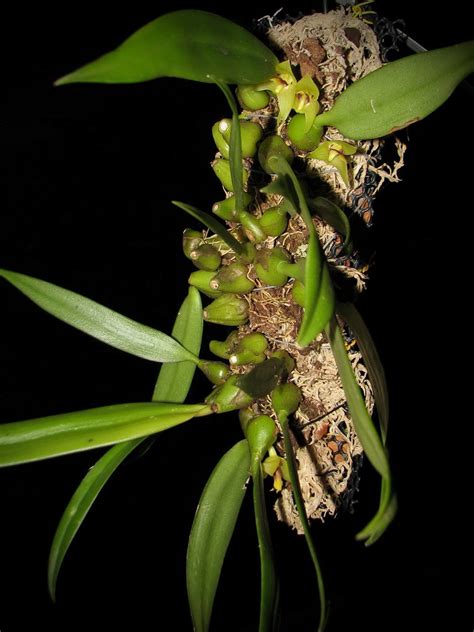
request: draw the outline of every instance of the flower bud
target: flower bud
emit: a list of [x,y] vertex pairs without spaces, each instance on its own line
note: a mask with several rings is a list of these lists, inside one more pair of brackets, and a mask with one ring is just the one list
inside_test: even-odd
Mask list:
[[191,253],[199,247],[203,242],[203,237],[201,232],[187,228],[183,233],[182,244],[184,255],[189,259],[191,259]]
[[260,243],[268,237],[261,227],[258,219],[249,213],[245,211],[238,212],[238,219],[246,231],[247,236],[251,239],[253,239],[256,243]]
[[246,429],[246,435],[252,457],[255,457],[261,460],[265,454],[275,441],[277,434],[277,427],[273,419],[266,415],[259,415],[248,422]]
[[228,359],[233,351],[239,340],[238,332],[234,329],[227,337],[225,341],[211,340],[209,344],[209,348],[211,352],[219,357],[224,359]]
[[221,296],[221,292],[212,288],[210,284],[216,273],[212,271],[199,270],[190,274],[188,281],[189,285],[195,287],[208,297],[212,298],[216,298]]
[[225,294],[217,298],[203,310],[203,317],[205,321],[217,324],[232,326],[236,326],[243,325],[248,319],[248,304],[246,300],[233,294]]
[[219,267],[221,263],[221,257],[219,251],[213,246],[209,244],[203,244],[190,253],[190,258],[196,267],[202,270],[212,271],[216,271]]
[[257,332],[253,332],[240,339],[234,347],[233,352],[229,357],[229,363],[233,366],[238,366],[246,364],[258,364],[264,361],[266,357],[264,353],[268,345],[267,341],[264,335]]
[[241,263],[237,262],[221,267],[210,283],[211,287],[222,292],[229,292],[242,294],[250,292],[255,288],[255,283],[247,277],[248,271],[248,267]]
[[277,237],[284,233],[287,227],[288,221],[287,213],[282,205],[277,205],[266,210],[263,214],[259,221],[260,226],[266,235],[269,236]]
[[[262,127],[257,123],[240,119],[241,148],[242,152],[242,158],[249,158],[254,156],[257,152],[257,144],[262,137],[263,133]],[[219,130],[224,140],[230,144],[231,138],[232,119],[222,119],[219,124]]]
[[277,416],[284,414],[288,415],[294,413],[298,408],[301,398],[301,390],[293,383],[290,382],[278,385],[271,393],[272,405]]
[[278,264],[282,261],[289,261],[290,257],[287,251],[279,246],[272,249],[262,248],[257,253],[255,263],[254,265],[257,276],[264,284],[280,287],[284,285],[288,279],[288,275],[282,272],[278,271]]
[[216,387],[205,400],[206,404],[209,404],[214,412],[219,413],[223,413],[244,408],[250,405],[253,401],[252,397],[245,392],[237,385],[238,375],[231,375],[224,384]]
[[210,381],[214,384],[219,385],[224,383],[230,374],[230,370],[228,366],[222,362],[215,361],[211,361],[199,360],[198,367]]
[[275,171],[271,164],[270,159],[275,156],[280,156],[290,164],[293,162],[294,156],[293,152],[290,147],[288,147],[282,138],[275,135],[267,136],[260,145],[258,151],[258,159],[261,166],[265,172],[272,175]]
[[230,153],[230,149],[228,141],[226,141],[221,132],[219,128],[220,121],[212,125],[212,134],[216,147],[224,159],[229,159]]
[[294,302],[301,307],[305,307],[305,289],[303,284],[299,280],[295,279],[291,291]]
[[267,92],[262,90],[256,90],[252,85],[241,85],[237,87],[236,94],[239,102],[242,108],[250,111],[254,111],[265,108],[269,104],[270,98]]
[[320,142],[325,128],[313,124],[307,132],[305,131],[306,127],[305,116],[304,114],[296,114],[292,118],[287,127],[287,134],[293,145],[298,149],[302,151],[314,151]]
[[[234,191],[232,180],[230,165],[230,161],[223,158],[218,158],[212,165],[215,174],[221,182],[225,189],[232,192]],[[249,175],[248,171],[244,169],[243,174],[242,184],[245,186],[248,180]]]
[[234,194],[224,200],[215,203],[212,207],[212,212],[222,219],[235,222],[238,221],[238,212],[241,210],[245,210],[252,201],[252,197],[248,192],[243,192],[244,209],[236,209],[236,200]]

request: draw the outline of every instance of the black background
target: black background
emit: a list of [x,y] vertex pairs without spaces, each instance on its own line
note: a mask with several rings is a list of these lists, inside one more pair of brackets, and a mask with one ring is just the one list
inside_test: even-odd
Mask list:
[[[3,14],[5,100],[3,146],[7,175],[0,219],[0,265],[45,279],[85,295],[139,321],[169,332],[185,290],[190,267],[180,252],[181,230],[193,223],[168,201],[177,198],[208,210],[222,192],[208,165],[214,150],[209,127],[228,112],[223,98],[216,88],[169,79],[133,86],[74,85],[54,89],[52,81],[117,45],[132,32],[161,13],[190,5],[135,3],[86,4],[25,9],[19,5]],[[464,427],[451,408],[460,396],[453,386],[453,347],[469,335],[467,325],[456,319],[458,258],[469,236],[463,213],[469,203],[473,99],[460,88],[447,103],[425,121],[411,127],[402,184],[389,186],[377,197],[375,225],[366,239],[377,257],[369,289],[359,305],[378,344],[389,379],[392,408],[390,450],[400,502],[399,517],[381,541],[368,550],[352,538],[375,510],[378,482],[366,465],[356,513],[315,528],[331,606],[330,630],[463,630],[453,620],[465,612],[458,564],[465,556],[459,534],[463,495],[452,461],[464,442],[452,429]],[[112,629],[130,619],[131,630],[191,630],[185,588],[185,544],[200,492],[217,459],[241,436],[235,416],[206,418],[163,434],[147,454],[122,466],[100,495],[71,548],[60,575],[57,606],[50,604],[46,587],[47,556],[55,527],[75,487],[99,455],[93,452],[2,470],[0,477],[0,631],[96,629]],[[157,367],[107,347],[44,314],[4,282],[0,290],[0,420],[9,421],[120,402],[150,400]],[[226,564],[213,618],[214,630],[255,630],[258,610],[258,557],[250,504],[246,503]],[[275,523],[274,538],[282,575],[283,630],[315,630],[317,607],[313,580],[303,541]],[[379,11],[390,18],[404,17],[409,34],[431,49],[471,38],[473,29],[460,4],[456,15],[427,8],[425,14],[407,2],[379,3]],[[281,6],[263,2],[246,9],[202,4],[193,8],[213,10],[250,28],[252,18],[274,12]],[[190,400],[202,398],[206,385],[199,378]]]

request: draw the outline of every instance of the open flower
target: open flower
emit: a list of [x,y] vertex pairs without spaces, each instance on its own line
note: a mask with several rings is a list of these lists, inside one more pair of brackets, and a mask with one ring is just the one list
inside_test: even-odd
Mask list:
[[336,140],[338,141],[324,141],[313,151],[307,156],[310,158],[315,158],[321,160],[334,167],[338,170],[346,186],[349,186],[348,169],[348,163],[347,156],[353,155],[357,151],[357,147],[344,141]]

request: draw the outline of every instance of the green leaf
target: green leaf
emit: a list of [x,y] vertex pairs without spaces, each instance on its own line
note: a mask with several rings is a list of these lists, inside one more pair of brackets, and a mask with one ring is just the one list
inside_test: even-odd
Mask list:
[[173,204],[186,212],[202,223],[220,237],[236,254],[241,255],[244,253],[244,249],[241,243],[238,242],[229,232],[224,225],[209,214],[196,208],[196,207],[177,201],[172,201]]
[[352,252],[351,237],[351,229],[349,219],[342,209],[331,201],[323,197],[318,197],[308,200],[309,204],[313,211],[317,213],[323,220],[329,224],[344,236],[343,250]]
[[161,332],[123,316],[114,311],[76,293],[36,278],[6,270],[0,268],[0,277],[2,276],[40,307],[57,318],[78,329],[111,346],[136,356],[156,362],[180,362],[185,360],[197,363],[198,358],[172,338]]
[[[186,349],[194,355],[199,357],[203,330],[202,305],[199,291],[195,287],[190,287],[186,298],[180,308],[172,332],[172,337],[178,341]],[[169,363],[162,366],[159,373],[152,400],[156,401],[182,403],[188,394],[197,365],[193,362],[185,361],[177,363]]]
[[277,58],[265,45],[245,29],[222,17],[205,11],[183,10],[166,14],[149,23],[134,33],[116,49],[56,81],[55,85],[79,82],[124,83],[142,82],[164,76],[181,78],[210,83],[216,78],[225,83],[252,84],[267,80],[276,74]]
[[235,100],[232,93],[227,85],[216,79],[217,84],[225,96],[230,108],[232,112],[232,121],[230,142],[229,146],[230,150],[229,154],[232,182],[235,198],[237,211],[243,211],[245,207],[244,202],[243,180],[244,176],[242,162],[242,146],[240,120]]
[[293,496],[302,525],[305,538],[316,574],[320,605],[320,615],[319,619],[318,632],[322,632],[325,628],[327,619],[327,609],[324,583],[315,545],[311,533],[311,529],[307,515],[304,500],[301,491],[296,460],[293,449],[287,415],[279,413],[278,417],[281,427],[284,441],[285,453],[292,492]]
[[334,316],[325,330],[333,352],[346,397],[353,424],[363,448],[370,462],[383,478],[390,479],[390,471],[386,453],[372,420],[366,408],[363,396],[354,374],[341,331]]
[[253,501],[260,559],[261,582],[259,632],[269,632],[276,630],[276,626],[279,598],[279,585],[276,570],[264,494],[262,465],[259,459],[254,459],[252,465],[253,493]]
[[376,514],[372,519],[356,536],[357,541],[366,539],[365,546],[369,546],[376,542],[383,534],[395,517],[397,512],[398,504],[396,495],[392,491],[391,481],[382,477],[379,508]]
[[255,366],[252,370],[247,373],[243,374],[238,378],[237,383],[238,387],[248,394],[254,399],[260,399],[270,393],[277,384],[285,370],[285,361],[280,358],[270,358]]
[[276,174],[285,176],[290,180],[298,200],[298,210],[305,222],[308,232],[308,246],[305,264],[305,303],[303,319],[298,334],[297,342],[303,347],[309,345],[323,330],[334,312],[335,300],[334,292],[329,273],[303,190],[299,181],[292,168],[284,158],[277,156],[270,158]]
[[361,316],[353,304],[349,303],[337,303],[337,312],[345,320],[355,337],[369,375],[369,379],[372,386],[381,429],[382,439],[383,443],[386,443],[389,419],[389,400],[388,389],[385,374],[382,363],[374,342],[366,325]]
[[224,455],[214,469],[202,493],[191,530],[187,553],[187,591],[195,632],[206,632],[209,627],[215,595],[227,549],[231,539],[246,490],[246,482],[249,476],[249,451],[247,441],[243,439]]
[[57,577],[67,551],[78,530],[98,495],[111,476],[123,461],[144,439],[139,438],[115,446],[108,450],[87,473],[69,502],[56,530],[51,548],[48,565],[48,587],[52,600],[55,601]]
[[378,138],[396,131],[424,118],[443,104],[460,82],[474,70],[474,40],[460,44],[423,53],[415,54],[387,64],[353,83],[337,98],[332,109],[316,117],[317,125],[335,126],[343,135],[354,140]]
[[[147,439],[146,437],[132,440],[114,446],[107,451],[88,472],[72,497],[65,510],[55,533],[51,547],[48,566],[48,585],[51,598],[55,601],[57,578],[65,556],[76,534],[100,492],[112,475],[127,456]],[[161,366],[153,397],[154,401],[181,403],[186,399],[196,367],[193,362],[165,364]],[[190,351],[198,355],[200,350],[202,331],[202,316],[200,295],[195,288],[191,288],[178,313],[173,330],[173,336]]]
[[185,405],[162,403],[131,403],[102,407],[81,411],[4,424],[0,425],[0,466],[4,466],[34,461],[79,451],[88,450],[158,433],[200,415],[209,414],[209,408],[203,404]]

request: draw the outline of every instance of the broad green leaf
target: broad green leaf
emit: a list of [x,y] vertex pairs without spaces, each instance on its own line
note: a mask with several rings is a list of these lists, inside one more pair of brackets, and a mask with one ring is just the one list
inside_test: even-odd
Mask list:
[[[172,332],[172,337],[178,341],[182,346],[197,357],[200,352],[203,328],[202,305],[199,291],[195,287],[190,287],[186,298],[180,308]],[[160,369],[152,400],[156,401],[182,403],[185,399],[189,391],[196,367],[195,362],[185,361],[184,362],[164,364]]]
[[306,225],[308,232],[308,246],[305,264],[305,303],[303,319],[298,334],[297,342],[303,347],[309,345],[323,330],[334,312],[335,300],[333,287],[325,260],[302,187],[291,166],[285,159],[279,156],[270,159],[276,174],[285,176],[290,180],[298,200],[298,210]]
[[326,198],[318,196],[316,198],[308,200],[310,206],[321,218],[344,236],[343,249],[350,252],[352,250],[351,241],[351,231],[349,219],[342,209],[331,201]]
[[186,568],[188,597],[195,632],[208,632],[214,600],[226,552],[231,539],[246,490],[246,482],[249,476],[249,466],[250,460],[247,440],[242,440],[227,452],[216,465],[202,493],[193,523],[188,544]]
[[[68,504],[56,530],[51,547],[48,566],[48,585],[51,598],[55,601],[57,578],[65,556],[77,532],[100,492],[112,475],[127,456],[146,441],[146,437],[131,440],[114,446],[107,451],[87,473]],[[191,288],[178,313],[172,334],[185,348],[198,355],[200,351],[202,332],[202,315],[200,295],[195,288]],[[187,362],[165,364],[161,366],[153,397],[154,401],[182,403],[187,396],[195,370],[195,363]]]
[[386,453],[372,420],[368,412],[359,386],[356,380],[340,328],[334,316],[324,330],[329,340],[343,386],[349,409],[355,429],[368,459],[383,478],[390,479],[390,471]]
[[130,319],[81,295],[36,278],[6,270],[0,268],[0,277],[2,276],[40,307],[57,318],[99,340],[111,346],[136,356],[156,362],[174,362],[189,361],[197,363],[198,358],[172,338],[159,331]]
[[423,53],[415,54],[387,64],[353,83],[337,98],[332,109],[316,117],[317,125],[334,126],[345,136],[354,140],[378,138],[396,131],[424,118],[440,106],[451,94],[457,85],[467,76],[474,71],[474,40],[464,43]]
[[361,353],[368,372],[370,382],[372,386],[381,429],[382,439],[383,443],[386,443],[389,419],[389,400],[388,389],[384,369],[374,342],[366,325],[359,313],[353,304],[349,303],[338,303],[336,310],[346,322],[356,338]]
[[141,82],[165,76],[181,78],[210,83],[216,78],[225,83],[252,84],[267,80],[276,74],[277,58],[263,43],[245,29],[222,17],[208,12],[195,10],[183,10],[166,14],[149,23],[134,33],[116,49],[56,81],[56,85],[78,82],[127,83]]
[[237,241],[229,232],[224,225],[212,216],[211,215],[192,206],[178,201],[172,201],[172,204],[180,208],[202,223],[220,237],[236,254],[240,255],[244,253],[243,245]]
[[110,406],[10,423],[0,424],[0,466],[4,466],[39,460],[70,453],[88,450],[158,433],[200,415],[209,414],[209,408],[203,404],[185,405],[162,403],[132,403]]
[[48,587],[52,600],[55,601],[57,577],[65,556],[78,530],[98,495],[111,476],[123,461],[144,439],[139,438],[116,445],[109,449],[87,473],[69,502],[56,530],[51,548],[48,565]]
[[251,466],[253,485],[253,502],[260,560],[261,582],[259,628],[257,632],[271,632],[276,629],[276,624],[279,599],[279,585],[276,570],[266,507],[264,491],[262,465],[259,459],[254,459]]
[[302,525],[305,539],[307,544],[316,574],[320,605],[320,615],[319,619],[318,632],[322,632],[325,628],[327,619],[327,610],[324,583],[315,545],[311,533],[311,529],[307,515],[304,500],[301,491],[296,460],[293,449],[288,421],[288,417],[282,413],[277,416],[281,426],[284,441],[285,453],[292,492],[293,496]]

